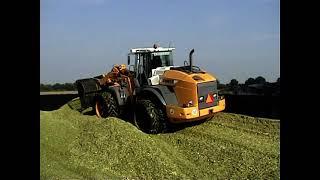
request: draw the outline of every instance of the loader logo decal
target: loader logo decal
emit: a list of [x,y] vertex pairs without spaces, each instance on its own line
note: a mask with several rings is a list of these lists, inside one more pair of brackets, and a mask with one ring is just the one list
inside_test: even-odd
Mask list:
[[212,94],[208,94],[206,101],[207,104],[212,103],[213,103],[214,99]]

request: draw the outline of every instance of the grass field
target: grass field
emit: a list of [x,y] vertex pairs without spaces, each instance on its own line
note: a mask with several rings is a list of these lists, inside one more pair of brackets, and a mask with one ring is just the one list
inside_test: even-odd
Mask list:
[[74,101],[70,106],[66,105],[55,111],[40,111],[40,173],[41,179],[280,179],[280,122],[266,119],[226,113],[219,113],[212,119],[196,126],[187,127],[173,133],[154,135],[145,134],[129,123],[116,118],[100,119],[95,116],[83,115],[70,107],[78,106],[78,101]]

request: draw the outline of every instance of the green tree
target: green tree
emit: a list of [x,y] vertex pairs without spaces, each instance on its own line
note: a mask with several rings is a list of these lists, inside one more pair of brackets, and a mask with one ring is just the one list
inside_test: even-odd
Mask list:
[[40,91],[52,91],[52,87],[50,85],[40,84]]
[[72,91],[76,89],[75,88],[74,84],[70,83],[65,83],[64,85],[64,89],[68,91]]
[[246,87],[247,86],[250,85],[255,84],[255,79],[250,77],[251,78],[248,78],[245,82]]
[[218,81],[217,79],[217,87],[220,91],[220,89],[225,89],[227,86],[224,84],[220,83],[219,79]]
[[56,83],[52,86],[53,88],[53,90],[57,91],[58,90],[62,90],[62,86],[63,88],[62,84],[58,83]]
[[48,84],[44,84],[40,83],[40,91],[76,91],[76,86],[72,83],[63,83],[65,84],[58,83],[53,84],[55,85]]
[[237,94],[238,91],[240,87],[239,88],[239,83],[236,79],[232,79],[228,85],[227,86],[229,90],[233,91],[233,93]]
[[263,76],[259,76],[255,79],[255,83],[258,84],[265,84],[266,82],[265,78],[261,77]]
[[232,79],[229,84],[232,88],[233,87],[238,86],[239,83],[238,82],[236,79]]

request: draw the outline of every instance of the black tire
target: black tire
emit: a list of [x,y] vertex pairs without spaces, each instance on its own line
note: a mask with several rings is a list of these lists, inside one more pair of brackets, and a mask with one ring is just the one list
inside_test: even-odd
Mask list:
[[155,134],[167,132],[168,128],[168,123],[165,111],[162,105],[151,100],[147,99],[142,99],[137,101],[136,112],[135,125],[141,130],[146,133],[151,134]]
[[114,117],[119,117],[120,113],[119,107],[116,101],[116,98],[109,92],[103,92],[96,100],[95,109],[96,115],[101,118]]

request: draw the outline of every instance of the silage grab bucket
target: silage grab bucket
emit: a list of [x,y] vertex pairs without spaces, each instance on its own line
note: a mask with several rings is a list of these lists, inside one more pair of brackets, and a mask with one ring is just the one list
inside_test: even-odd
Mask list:
[[75,82],[80,100],[81,104],[81,109],[83,110],[89,107],[93,107],[95,103],[95,99],[96,95],[100,92],[101,88],[97,79],[93,78],[89,78],[85,79],[80,79]]

